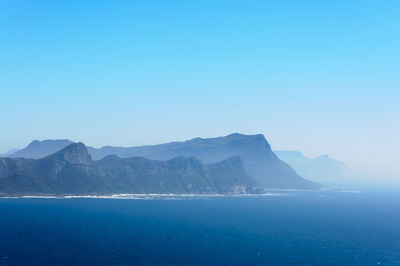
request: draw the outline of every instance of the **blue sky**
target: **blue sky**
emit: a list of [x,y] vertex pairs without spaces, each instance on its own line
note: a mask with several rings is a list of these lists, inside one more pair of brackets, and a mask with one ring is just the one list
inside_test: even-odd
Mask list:
[[25,146],[33,139],[68,138],[94,146],[151,144],[197,137],[208,137],[224,135],[234,132],[265,134],[274,149],[300,150],[310,157],[326,153],[356,168],[364,170],[376,176],[395,178],[400,176],[400,2],[396,1],[120,1],[5,1],[0,2],[0,107],[2,127],[0,151]]

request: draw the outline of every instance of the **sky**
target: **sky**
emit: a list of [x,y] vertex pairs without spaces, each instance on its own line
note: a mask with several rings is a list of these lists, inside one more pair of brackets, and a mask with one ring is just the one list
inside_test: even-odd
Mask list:
[[222,136],[235,132],[247,134],[264,134],[274,150],[299,150],[309,157],[326,154],[380,179],[400,180],[400,1],[356,1],[358,0],[317,1],[215,1],[33,1],[3,0],[0,4],[0,97],[1,129],[0,152],[23,147],[35,139],[69,139],[97,147],[105,145],[128,146],[159,143],[202,137]]

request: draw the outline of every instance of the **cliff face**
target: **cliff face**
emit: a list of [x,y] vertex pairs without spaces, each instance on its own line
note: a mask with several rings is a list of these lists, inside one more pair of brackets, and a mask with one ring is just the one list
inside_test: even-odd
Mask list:
[[99,149],[89,148],[90,153],[94,159],[99,159],[111,154],[115,154],[121,157],[140,156],[157,160],[167,160],[177,156],[194,156],[207,163],[211,163],[223,160],[233,156],[240,156],[243,161],[245,170],[261,185],[265,188],[281,188],[304,189],[316,189],[321,187],[319,184],[305,179],[297,174],[289,165],[282,161],[273,153],[269,144],[263,135],[244,135],[236,133],[223,137],[203,139],[198,138],[183,142],[174,142],[165,144],[124,148],[107,146]]
[[193,157],[179,157],[166,161],[154,161],[140,157],[126,158],[120,158],[116,156],[110,156],[98,161],[92,161],[83,143],[75,143],[54,154],[39,160],[0,158],[0,195],[49,194],[55,195],[72,194],[102,194],[125,193],[260,193],[263,189],[244,171],[244,166],[240,158],[231,158],[224,161],[212,164],[204,164],[199,160]]

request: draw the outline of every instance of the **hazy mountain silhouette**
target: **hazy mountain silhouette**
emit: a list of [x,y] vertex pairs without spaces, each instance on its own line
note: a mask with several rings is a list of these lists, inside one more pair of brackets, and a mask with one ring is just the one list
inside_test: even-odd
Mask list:
[[348,168],[341,162],[331,158],[327,155],[323,155],[318,157],[312,158],[305,157],[301,152],[295,151],[274,151],[279,158],[287,163],[292,166],[295,171],[301,175],[314,181],[319,182],[326,184],[342,184],[347,182],[349,178],[349,173],[352,171]]
[[204,164],[198,159],[191,157],[179,157],[166,161],[155,161],[140,157],[122,158],[112,155],[97,161],[92,160],[84,144],[80,143],[74,143],[59,151],[42,159],[0,158],[0,195],[16,195],[37,194],[42,195],[89,194],[140,193],[260,193],[264,190],[245,172],[244,165],[239,157],[232,157],[220,162],[209,164]]
[[35,140],[31,142],[28,146],[16,152],[10,154],[6,157],[15,158],[39,159],[40,159],[56,152],[60,150],[73,143],[72,141],[65,139],[63,140],[45,140],[41,141]]
[[[144,157],[153,160],[168,160],[178,156],[196,157],[205,163],[211,163],[221,161],[233,156],[240,156],[244,163],[246,171],[261,185],[266,188],[316,189],[320,187],[320,185],[305,179],[299,175],[286,163],[282,161],[273,153],[269,144],[263,135],[245,135],[236,133],[224,137],[210,138],[197,138],[182,142],[174,142],[163,144],[132,147],[121,147],[105,146],[99,149],[88,147],[88,151],[94,160],[98,160],[110,155],[116,155],[122,158],[126,158],[136,156]],[[62,141],[56,140],[55,141],[47,140],[40,142],[35,142],[31,144],[26,148],[12,155],[12,157],[38,158],[38,154],[44,156],[51,154],[49,151],[55,152],[59,146],[67,145],[71,142],[67,140]]]
[[207,163],[219,161],[232,156],[240,156],[244,162],[247,172],[261,185],[266,188],[286,188],[309,189],[320,188],[319,184],[307,180],[298,175],[289,165],[282,161],[273,153],[269,144],[263,135],[245,135],[236,133],[223,137],[201,139],[203,138],[197,138],[183,142],[173,142],[165,144],[132,147],[128,148],[107,146],[97,149],[93,148],[89,148],[89,152],[94,159],[100,159],[107,155],[114,154],[121,157],[142,156],[150,159],[161,160],[165,160],[170,159],[176,156],[194,156]]

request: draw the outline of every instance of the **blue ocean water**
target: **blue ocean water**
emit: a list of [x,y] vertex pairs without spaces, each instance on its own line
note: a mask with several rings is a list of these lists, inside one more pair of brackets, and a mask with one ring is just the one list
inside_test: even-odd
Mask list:
[[284,196],[246,197],[216,197],[173,200],[163,199],[148,200],[106,199],[0,199],[0,265],[274,265],[400,265],[400,193],[307,192],[286,192]]

